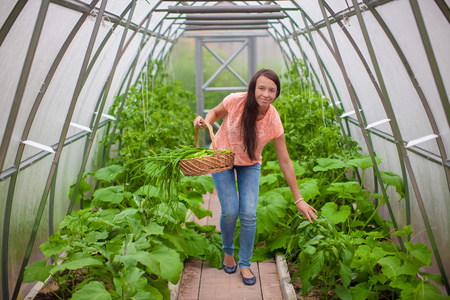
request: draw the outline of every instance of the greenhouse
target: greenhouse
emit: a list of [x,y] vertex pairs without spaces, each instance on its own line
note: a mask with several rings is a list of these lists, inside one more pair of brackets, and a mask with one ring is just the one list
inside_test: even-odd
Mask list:
[[[3,0],[0,15],[0,93],[0,137],[1,299],[419,299],[450,299],[450,152],[450,0],[319,0],[243,1],[85,0]],[[256,221],[251,263],[256,282],[249,283],[243,273],[246,219],[239,216],[231,241],[235,267],[225,265],[227,251],[219,202],[218,175],[233,169],[233,185],[241,196],[238,154],[218,146],[231,118],[231,95],[249,95],[258,93],[262,77],[271,86],[278,82],[267,75],[252,77],[263,68],[278,74],[280,84],[259,93],[277,93],[266,107],[275,108],[284,134],[272,136],[262,152],[256,198]],[[189,174],[204,159],[212,159],[214,167]],[[250,152],[245,117],[241,121],[245,144],[235,146]],[[198,130],[197,116],[211,121],[211,130]],[[221,289],[214,280],[228,280],[228,290]],[[232,160],[224,168],[216,167],[226,155]],[[313,219],[309,222],[302,208],[307,208]],[[263,134],[272,134],[276,128],[266,127]],[[49,298],[39,298],[45,288]]]

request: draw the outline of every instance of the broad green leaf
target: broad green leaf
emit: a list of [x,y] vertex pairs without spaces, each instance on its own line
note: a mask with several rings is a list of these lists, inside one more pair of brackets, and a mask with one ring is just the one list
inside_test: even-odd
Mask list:
[[353,287],[350,287],[350,291],[352,296],[352,300],[364,300],[368,299],[372,287],[371,287],[369,283],[363,282],[365,283],[360,283]]
[[152,185],[144,185],[137,189],[134,193],[136,195],[143,196],[147,196],[148,198],[157,197],[160,195],[160,189]]
[[340,247],[339,249],[340,255],[344,263],[349,264],[351,263],[353,256],[352,252],[349,250],[343,247]]
[[190,256],[199,257],[205,253],[207,245],[206,237],[203,235],[199,234],[193,230],[189,229],[184,229],[186,230],[180,230],[180,233],[183,237],[186,244],[186,248],[185,250],[186,256]]
[[412,224],[405,226],[401,229],[403,230],[399,230],[393,233],[395,234],[393,235],[405,237],[412,235],[410,234],[413,234],[413,229],[412,231],[411,226]]
[[324,257],[324,253],[321,251],[317,251],[311,258],[311,259],[309,267],[310,268],[309,272],[310,278],[314,278],[319,275],[322,270],[324,266],[325,259]]
[[115,216],[114,221],[118,223],[125,222],[127,217],[132,217],[138,213],[138,210],[133,208],[129,208],[122,210],[120,213]]
[[99,281],[92,281],[79,290],[74,293],[72,297],[72,300],[111,300],[112,298],[111,296],[105,288],[105,286],[103,282]]
[[151,235],[163,235],[164,233],[164,227],[154,222],[153,222],[149,224],[148,224],[143,230],[147,233]]
[[431,280],[437,284],[441,286],[445,285],[444,284],[442,277],[443,276],[439,273],[430,273],[420,272],[421,275]]
[[68,243],[68,241],[62,238],[60,232],[58,231],[51,236],[49,238],[48,242],[45,242],[40,245],[40,248],[43,254],[47,257],[49,257],[53,255],[56,255],[60,253],[64,250]]
[[[78,188],[76,197],[75,198],[75,202],[76,202],[80,201],[84,194],[91,190],[91,188],[89,184],[85,181],[85,175],[82,180],[81,180]],[[73,194],[76,183],[76,179],[73,184],[70,186],[69,195],[69,199],[72,199]]]
[[414,266],[415,265],[408,263],[404,263],[398,270],[398,274],[411,275],[415,275],[418,273],[419,269],[418,267]]
[[258,221],[256,225],[257,227],[257,233],[259,234],[272,232],[274,228],[276,223],[278,222],[279,218],[283,218],[286,213],[285,206],[286,208],[286,202],[281,194],[274,192],[264,193],[264,196],[260,196],[258,201],[257,208],[257,217]]
[[90,229],[99,229],[107,227],[111,227],[110,228],[117,226],[116,225],[109,221],[103,218],[97,217],[92,217],[88,219]]
[[313,246],[310,245],[312,244],[308,244],[303,250],[303,252],[309,255],[312,255],[316,253],[317,252],[317,248]]
[[200,233],[204,233],[210,236],[216,232],[216,225],[202,225],[196,230]]
[[278,175],[270,173],[272,174],[266,174],[268,175],[261,176],[260,181],[260,186],[269,185],[271,185],[277,182],[277,176]]
[[123,166],[119,165],[110,165],[112,166],[105,167],[98,170],[93,174],[94,177],[101,181],[105,181],[107,182],[115,180],[120,181],[122,181],[125,177],[127,171]]
[[320,192],[317,179],[308,179],[300,182],[299,188],[301,193],[301,194],[306,202],[313,199],[318,195],[320,195]]
[[440,291],[433,285],[426,281],[418,279],[413,279],[413,283],[411,288],[403,290],[401,293],[402,299],[421,299],[425,300],[432,299],[449,299],[450,297],[442,295]]
[[400,260],[394,257],[386,257],[381,259],[377,262],[382,266],[382,270],[385,275],[390,279],[399,275],[399,269],[401,265],[401,264]]
[[178,282],[180,278],[181,272],[183,269],[183,265],[180,259],[179,255],[175,250],[162,246],[157,246],[153,248],[151,253],[147,252],[139,251],[132,255],[136,260],[148,267],[150,271],[157,275],[157,276],[167,280],[174,284]]
[[148,292],[144,291],[140,291],[136,293],[133,297],[133,300],[162,300],[164,299],[160,292],[155,288],[153,287],[148,287],[152,289],[152,290]]
[[319,164],[313,168],[314,173],[315,172],[326,171],[336,169],[341,169],[346,167],[346,165],[344,161],[338,159],[324,158],[319,158],[315,161]]
[[179,196],[180,199],[185,201],[190,205],[187,207],[191,208],[195,208],[204,203],[203,195],[200,193],[196,191],[190,191],[187,193],[180,193]]
[[181,180],[182,185],[185,186],[191,186],[195,189],[194,190],[203,195],[207,193],[212,193],[214,189],[214,182],[211,176],[203,175],[200,176],[190,177],[183,177]]
[[186,206],[183,202],[179,201],[177,201],[171,206],[172,216],[176,217],[178,221],[179,220],[185,220],[188,210]]
[[176,231],[166,231],[164,235],[159,238],[161,239],[163,244],[169,248],[175,250],[179,253],[186,253],[187,245],[184,237]]
[[116,208],[106,208],[99,211],[98,210],[97,215],[103,220],[111,223],[111,225],[113,221],[114,223],[114,219],[117,214],[120,213],[121,210]]
[[121,186],[110,186],[112,187],[108,187],[96,190],[94,194],[94,201],[108,202],[113,203],[120,203],[123,201],[124,197],[123,192],[125,187]]
[[308,240],[308,242],[307,243],[311,245],[316,245],[322,240],[325,238],[323,235],[315,235],[312,239]]
[[[141,276],[145,273],[142,269],[135,267],[132,268],[123,270],[126,272],[126,276],[125,279],[128,286],[132,286],[136,284],[141,278]],[[146,282],[145,278],[144,281]]]
[[380,243],[381,248],[388,253],[393,254],[400,252],[401,250],[399,246],[393,243],[385,242],[387,243],[383,242],[384,243]]
[[[347,164],[352,166],[361,168],[363,171],[367,169],[368,168],[373,167],[373,163],[371,158],[370,155],[362,155],[361,158],[357,158],[349,160],[347,163]],[[381,164],[381,159],[377,157],[375,157],[375,158],[377,165]]]
[[287,247],[287,243],[290,237],[289,233],[287,232],[283,232],[283,233],[279,235],[274,238],[267,241],[267,245],[271,251],[274,251],[278,249],[286,249]]
[[204,260],[208,261],[209,265],[213,267],[218,269],[222,268],[223,255],[222,242],[221,236],[222,235],[215,233],[211,239],[207,239],[208,245],[207,249],[207,253]]
[[88,257],[84,258],[80,258],[72,261],[68,261],[56,266],[51,269],[51,273],[55,273],[59,271],[67,270],[73,270],[80,269],[88,267],[96,266],[100,266],[104,264],[100,261],[96,259],[92,258],[86,258]]
[[352,300],[352,296],[351,292],[347,288],[340,285],[336,285],[335,289],[336,295],[340,298],[338,299],[347,300]]
[[432,253],[430,249],[427,246],[422,243],[419,242],[414,244],[414,250],[411,251],[411,253],[415,259],[417,259],[426,265],[430,266],[431,265],[431,261]]
[[192,211],[199,220],[200,220],[208,216],[211,217],[212,217],[212,211],[204,208],[200,206],[198,206],[194,208],[193,207]]
[[347,265],[341,262],[339,262],[340,268],[339,272],[340,278],[342,281],[343,285],[347,287],[350,284],[352,275],[352,271],[349,265]]
[[254,262],[260,262],[273,258],[273,254],[270,250],[265,247],[259,247],[255,249],[254,250],[253,255],[251,261]]
[[306,171],[304,167],[300,166],[300,165],[298,161],[293,161],[294,170],[297,177],[302,175],[305,174]]
[[264,167],[264,170],[273,170],[277,172],[281,172],[281,170],[277,161],[268,161]]
[[362,189],[361,188],[358,182],[352,181],[348,181],[350,182],[341,182],[333,183],[328,187],[327,191],[337,193],[339,196],[344,197],[353,197],[353,193],[354,194],[360,193]]
[[403,179],[398,175],[392,172],[386,171],[380,171],[380,175],[383,182],[387,186],[393,186],[395,187],[397,192],[402,198],[405,197],[405,189]]
[[412,285],[411,280],[407,277],[409,276],[397,276],[399,277],[392,278],[392,280],[389,284],[389,286],[402,290],[412,290]]
[[[160,300],[167,299],[171,299],[171,292],[169,289],[168,284],[165,280],[161,279],[151,280],[150,278],[151,285],[146,286],[148,287],[152,287],[150,286],[152,285],[157,289],[159,293],[154,293],[152,292],[153,296],[157,296],[159,298],[155,298],[155,299]],[[151,291],[153,290],[152,289],[148,289]],[[161,299],[159,296],[161,295]],[[153,298],[149,299],[150,300]]]
[[388,279],[387,278],[383,273],[378,273],[380,274],[375,274],[371,276],[372,280],[374,283],[375,285],[378,282],[382,283],[380,284],[384,284],[386,283]]
[[373,247],[375,248],[371,249],[370,256],[374,261],[377,261],[389,254],[380,247]]
[[351,214],[351,210],[349,206],[345,205],[342,205],[338,210],[337,204],[333,202],[327,202],[322,208],[322,215],[325,216],[333,225],[340,223],[345,222],[350,215]]
[[47,264],[47,260],[43,260],[34,262],[34,263],[26,266],[24,273],[24,277],[23,282],[27,283],[37,281],[44,282],[51,275],[50,270],[55,266],[53,265],[46,266]]

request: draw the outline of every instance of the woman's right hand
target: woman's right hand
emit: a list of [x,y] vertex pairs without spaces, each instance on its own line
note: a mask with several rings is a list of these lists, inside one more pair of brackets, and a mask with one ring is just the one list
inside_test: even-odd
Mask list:
[[207,127],[205,120],[200,116],[197,116],[194,120],[193,123],[195,128],[202,129],[208,128]]

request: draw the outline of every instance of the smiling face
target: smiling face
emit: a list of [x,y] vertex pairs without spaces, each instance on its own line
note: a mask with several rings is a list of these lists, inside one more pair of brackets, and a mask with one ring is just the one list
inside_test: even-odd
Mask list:
[[255,95],[256,101],[259,107],[259,111],[264,112],[269,109],[271,103],[276,99],[277,95],[277,86],[274,81],[264,76],[259,76],[256,82]]

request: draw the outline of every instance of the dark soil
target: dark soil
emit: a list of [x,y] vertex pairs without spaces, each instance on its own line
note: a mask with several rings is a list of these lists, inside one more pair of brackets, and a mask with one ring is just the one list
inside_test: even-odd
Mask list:
[[[63,294],[59,289],[58,285],[52,280],[51,279],[48,283],[48,287],[44,286],[35,297],[34,299],[37,300],[56,300],[60,299],[58,297],[59,297],[63,299],[70,299],[72,296],[71,292],[65,291],[64,295],[61,294]],[[78,285],[81,281],[80,271],[76,275],[75,280],[72,280],[72,277],[69,277],[67,284],[70,287]],[[61,276],[64,275],[68,274],[68,269],[61,274]],[[55,294],[55,292],[59,296],[57,297]]]

